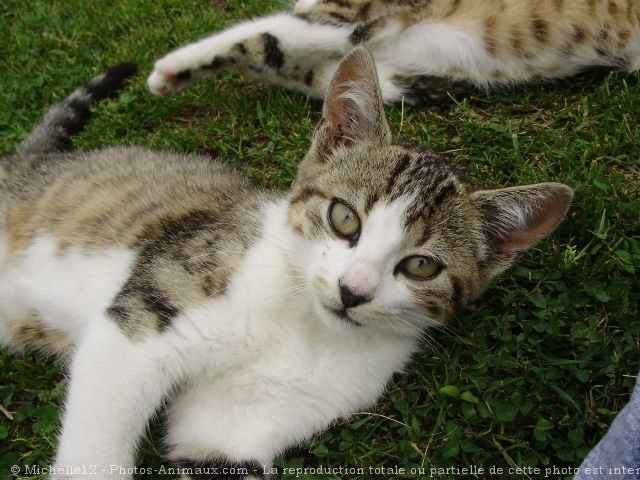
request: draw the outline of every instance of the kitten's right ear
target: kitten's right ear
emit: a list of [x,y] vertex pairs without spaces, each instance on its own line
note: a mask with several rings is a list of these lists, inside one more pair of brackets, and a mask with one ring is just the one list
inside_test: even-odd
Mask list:
[[341,62],[330,84],[323,109],[323,116],[316,130],[311,149],[321,158],[325,158],[338,148],[342,148],[361,143],[391,143],[392,135],[386,119],[376,68],[372,55],[364,47],[356,47]]

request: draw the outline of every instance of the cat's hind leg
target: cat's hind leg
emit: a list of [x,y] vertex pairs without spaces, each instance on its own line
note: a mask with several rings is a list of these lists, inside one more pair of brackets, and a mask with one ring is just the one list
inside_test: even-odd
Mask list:
[[315,23],[294,14],[283,13],[238,24],[226,30],[174,51],[156,62],[155,67],[148,79],[148,85],[152,92],[159,95],[166,95],[180,91],[196,80],[226,68],[286,87],[304,91],[308,95],[320,98],[324,95],[323,82],[318,81],[317,67],[330,63],[337,67],[337,62],[351,49],[350,35],[354,26],[348,23]]

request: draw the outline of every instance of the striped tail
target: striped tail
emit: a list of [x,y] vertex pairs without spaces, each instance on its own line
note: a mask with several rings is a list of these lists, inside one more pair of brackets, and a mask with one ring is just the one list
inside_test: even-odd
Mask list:
[[37,154],[58,152],[68,150],[72,147],[71,136],[82,129],[91,116],[90,107],[102,99],[112,96],[122,87],[124,81],[135,74],[138,68],[136,63],[124,62],[109,69],[77,89],[63,101],[53,107],[45,116],[43,122],[19,145],[17,152],[23,154]]

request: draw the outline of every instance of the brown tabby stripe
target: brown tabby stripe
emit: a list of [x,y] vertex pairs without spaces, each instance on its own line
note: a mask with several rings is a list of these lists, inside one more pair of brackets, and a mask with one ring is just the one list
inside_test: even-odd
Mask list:
[[294,204],[307,201],[310,197],[316,196],[320,197],[324,199],[328,199],[330,197],[326,193],[316,188],[312,187],[305,187],[296,195],[292,198],[290,203],[293,205]]

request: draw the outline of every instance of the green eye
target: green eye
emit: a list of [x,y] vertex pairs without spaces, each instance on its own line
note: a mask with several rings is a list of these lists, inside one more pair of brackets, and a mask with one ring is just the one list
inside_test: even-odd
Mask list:
[[421,256],[414,256],[404,259],[398,266],[398,270],[408,277],[415,280],[427,280],[433,278],[439,274],[443,267],[444,266],[432,258]]
[[328,217],[331,225],[337,235],[343,238],[356,241],[360,233],[361,224],[358,216],[353,209],[342,203],[336,200],[331,205],[329,208]]

